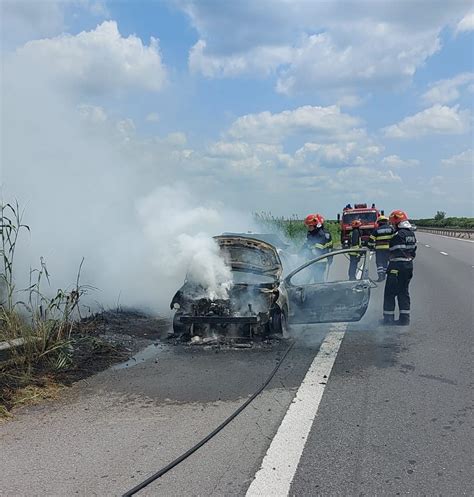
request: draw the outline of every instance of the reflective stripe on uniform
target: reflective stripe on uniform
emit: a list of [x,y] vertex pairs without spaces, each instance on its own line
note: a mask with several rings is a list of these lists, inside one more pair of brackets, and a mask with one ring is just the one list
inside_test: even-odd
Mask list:
[[398,245],[397,245],[390,247],[390,251],[393,251],[399,249],[408,249],[413,247],[407,247],[407,245],[405,244],[400,244]]
[[385,311],[384,309],[383,314],[390,315],[394,315],[395,313],[395,311]]
[[410,310],[400,310],[400,312],[399,310],[400,314],[410,315]]
[[399,271],[397,270],[391,269],[393,270],[389,270],[390,275],[391,274],[398,275]]
[[399,257],[397,258],[393,258],[389,260],[392,262],[410,262],[414,259],[411,258]]
[[389,240],[394,236],[392,235],[383,235],[382,236],[378,236],[377,235],[376,240]]
[[327,242],[329,243],[323,244],[317,243],[311,246],[314,248],[320,249],[321,250],[329,248],[333,246],[332,242]]
[[375,249],[377,250],[381,250],[381,249],[385,250],[389,249],[389,245],[387,244],[385,245],[376,245]]

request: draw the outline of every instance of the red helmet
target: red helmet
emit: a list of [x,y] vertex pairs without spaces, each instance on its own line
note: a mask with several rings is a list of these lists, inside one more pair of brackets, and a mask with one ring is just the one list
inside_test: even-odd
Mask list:
[[317,213],[318,214],[310,214],[305,218],[304,223],[306,226],[311,227],[315,227],[319,228],[323,226],[324,222],[324,220],[323,216]]
[[389,217],[389,222],[393,225],[397,225],[402,222],[408,220],[408,216],[407,215],[404,211],[400,210],[394,210],[396,211],[392,211]]
[[362,224],[361,220],[357,219],[356,219],[351,222],[351,226],[354,228],[359,228]]

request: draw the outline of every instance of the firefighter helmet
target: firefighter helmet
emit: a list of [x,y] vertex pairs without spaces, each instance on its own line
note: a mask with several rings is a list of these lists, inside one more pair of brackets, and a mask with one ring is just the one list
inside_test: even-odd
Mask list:
[[324,220],[323,216],[317,213],[318,214],[310,214],[305,218],[304,223],[306,226],[319,228],[323,226],[324,222]]
[[361,220],[360,219],[356,219],[351,222],[351,226],[354,228],[359,228],[362,224]]
[[404,211],[400,210],[394,210],[396,211],[392,211],[389,217],[390,224],[397,225],[402,222],[408,220],[408,216],[407,215]]
[[382,215],[380,215],[377,219],[377,223],[380,224],[384,224],[388,222],[389,220],[386,216]]

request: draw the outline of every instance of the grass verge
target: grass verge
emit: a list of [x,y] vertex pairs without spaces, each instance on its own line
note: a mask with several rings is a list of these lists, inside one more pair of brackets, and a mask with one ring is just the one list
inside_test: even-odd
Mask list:
[[79,267],[75,284],[70,289],[64,290],[60,289],[52,294],[43,291],[44,285],[50,283],[49,273],[44,261],[41,257],[39,268],[30,270],[30,275],[28,288],[17,290],[15,280],[15,256],[19,237],[22,231],[29,231],[29,227],[22,223],[22,214],[17,203],[13,204],[0,204],[0,340],[13,344],[19,340],[23,345],[9,348],[9,357],[0,364],[0,416],[6,417],[12,407],[52,397],[61,389],[60,383],[81,375],[75,373],[83,362],[85,355],[98,358],[102,353],[109,357],[117,353],[113,348],[96,337],[87,336],[85,327],[81,325],[80,299],[91,288],[80,284],[81,263]]
[[[260,226],[262,230],[280,235],[283,239],[295,246],[301,246],[305,240],[307,232],[307,228],[304,224],[303,220],[299,219],[297,215],[293,215],[289,217],[280,217],[274,216],[269,212],[261,212],[257,213],[254,213],[254,219],[258,226]],[[330,232],[335,246],[340,244],[340,225],[335,221],[326,221],[324,225],[325,229]]]

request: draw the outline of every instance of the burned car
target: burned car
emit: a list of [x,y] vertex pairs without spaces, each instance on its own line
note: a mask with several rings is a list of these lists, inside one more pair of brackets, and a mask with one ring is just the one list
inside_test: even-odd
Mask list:
[[227,299],[212,299],[205,295],[205,289],[188,279],[171,300],[171,308],[176,310],[173,322],[174,333],[183,336],[207,336],[211,331],[223,335],[243,335],[252,336],[273,333],[284,334],[286,330],[287,302],[286,294],[280,287],[280,280],[283,270],[281,260],[275,247],[265,241],[237,235],[222,235],[214,238],[219,246],[221,255],[231,270],[232,284],[227,293]]
[[[250,338],[272,334],[285,335],[288,329],[288,322],[296,324],[353,321],[360,320],[368,307],[371,283],[368,277],[368,249],[358,249],[361,254],[359,267],[358,280],[348,281],[344,262],[355,249],[337,251],[304,263],[282,279],[283,266],[277,249],[270,243],[247,236],[231,235],[214,236],[222,256],[231,270],[232,282],[225,298],[210,298],[201,286],[192,281],[186,281],[173,297],[170,307],[176,311],[173,320],[174,334],[183,338],[218,336],[245,336]],[[324,281],[313,281],[312,276],[313,265],[322,263],[331,268],[331,277],[327,273]]]

